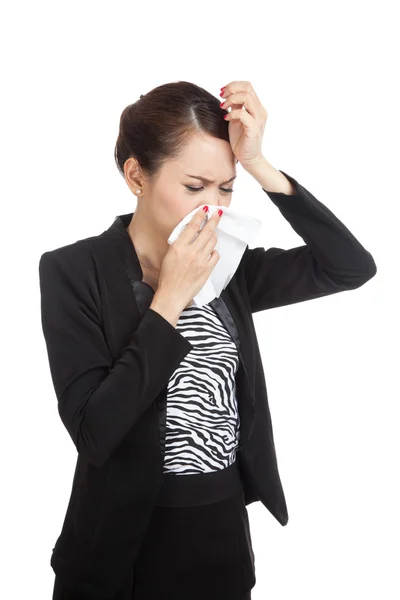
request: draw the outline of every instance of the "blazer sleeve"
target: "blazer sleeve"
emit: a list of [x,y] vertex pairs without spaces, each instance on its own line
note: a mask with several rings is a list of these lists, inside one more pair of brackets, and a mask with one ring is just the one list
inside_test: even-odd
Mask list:
[[105,463],[130,429],[155,399],[180,363],[192,348],[190,342],[168,321],[157,312],[149,308],[142,318],[129,343],[122,351],[119,359],[113,362],[102,330],[100,297],[90,253],[71,246],[47,252],[40,257],[39,266],[42,328],[46,344],[51,375],[58,402],[59,414],[79,453],[86,456],[88,461],[99,467]]
[[354,236],[332,212],[291,176],[281,171],[295,187],[295,195],[269,192],[262,188],[292,227],[303,239],[305,244],[288,250],[272,247],[266,250],[262,247],[246,249],[243,259],[246,287],[252,313],[281,306],[288,305],[360,287],[375,275],[377,270],[373,257],[357,240]]

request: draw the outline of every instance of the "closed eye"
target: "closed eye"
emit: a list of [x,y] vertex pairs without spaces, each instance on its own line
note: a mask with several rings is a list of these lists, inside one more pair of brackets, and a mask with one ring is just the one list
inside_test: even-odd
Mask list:
[[[198,187],[198,188],[186,185],[185,188],[186,186],[189,190],[195,192],[200,191],[205,188],[203,187]],[[231,193],[235,191],[236,190],[231,189],[221,188],[219,188],[223,191],[227,193]]]

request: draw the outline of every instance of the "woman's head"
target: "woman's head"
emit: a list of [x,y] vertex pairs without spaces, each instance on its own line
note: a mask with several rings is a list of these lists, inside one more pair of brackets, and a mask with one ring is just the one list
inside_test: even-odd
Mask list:
[[[192,83],[183,81],[165,84],[153,89],[133,104],[125,108],[121,115],[119,133],[115,149],[115,160],[119,170],[132,192],[142,190],[134,218],[151,223],[156,235],[166,240],[173,229],[185,215],[203,204],[229,206],[232,198],[232,192],[226,191],[232,189],[237,161],[229,143],[228,124],[223,118],[226,111],[220,108],[220,101],[204,89]],[[204,177],[213,181],[209,183],[194,178],[189,175]],[[198,191],[187,189],[194,186]]]

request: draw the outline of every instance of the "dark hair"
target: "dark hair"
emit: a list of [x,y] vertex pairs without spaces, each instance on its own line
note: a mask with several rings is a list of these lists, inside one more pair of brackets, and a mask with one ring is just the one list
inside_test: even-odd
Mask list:
[[190,82],[179,81],[165,84],[154,88],[134,103],[127,106],[123,111],[120,118],[119,131],[114,154],[115,161],[122,176],[124,176],[124,163],[130,157],[134,157],[149,180],[155,179],[167,161],[177,159],[190,139],[197,134],[207,134],[229,142],[228,123],[223,117],[226,111],[220,107],[220,101],[206,90]]

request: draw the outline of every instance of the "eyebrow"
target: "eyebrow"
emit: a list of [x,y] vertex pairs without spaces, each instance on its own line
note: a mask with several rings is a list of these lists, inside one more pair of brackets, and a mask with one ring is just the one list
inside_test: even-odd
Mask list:
[[[201,176],[196,176],[188,174],[185,173],[186,176],[193,178],[198,179],[204,182],[205,183],[215,183],[214,181]],[[222,182],[222,184],[225,184],[230,182],[234,180],[237,176],[238,175],[235,175],[226,181]]]

